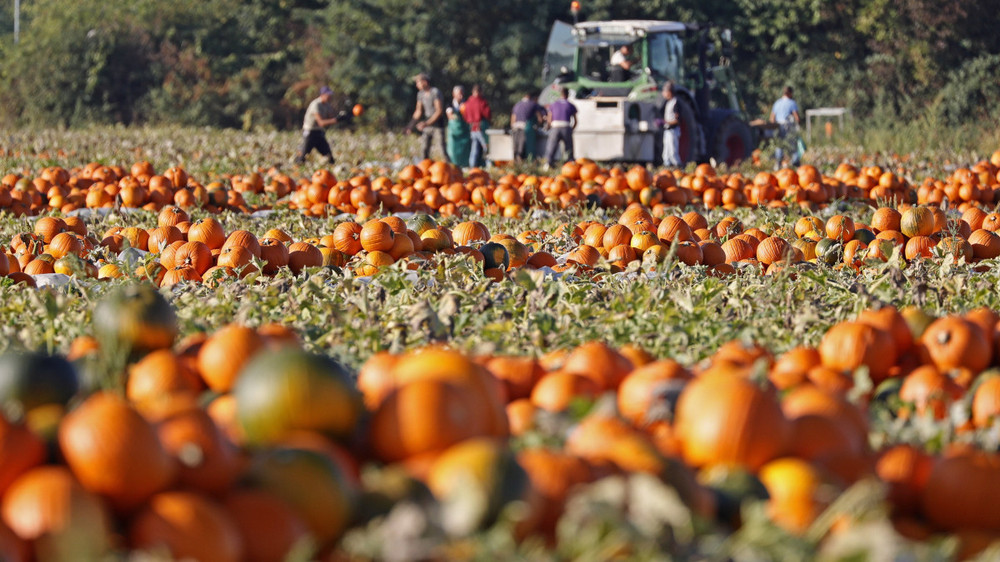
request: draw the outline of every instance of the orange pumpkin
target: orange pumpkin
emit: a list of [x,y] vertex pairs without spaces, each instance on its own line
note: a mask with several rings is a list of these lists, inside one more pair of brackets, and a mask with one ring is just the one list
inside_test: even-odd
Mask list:
[[986,428],[992,426],[999,415],[1000,417],[1000,376],[992,375],[994,376],[985,376],[977,385],[973,395],[972,410],[972,419],[976,428]]
[[826,226],[825,225],[827,237],[845,243],[853,238],[855,231],[855,223],[851,218],[841,215],[835,215],[827,221]]
[[791,429],[773,393],[764,390],[748,379],[723,373],[702,375],[689,383],[679,397],[675,418],[675,427],[680,440],[684,459],[690,464],[695,466],[718,465],[740,465],[756,470],[783,452],[790,437]]
[[924,332],[921,337],[922,346],[921,351],[925,359],[931,362],[942,372],[957,368],[967,369],[977,374],[989,365],[992,357],[992,346],[990,341],[977,325],[957,316],[947,316],[933,321]]
[[378,219],[374,219],[365,223],[360,233],[359,239],[362,248],[367,251],[388,251],[392,249],[395,235],[391,227],[386,223]]
[[223,504],[234,523],[245,547],[244,554],[246,562],[269,562],[277,560],[285,560],[294,549],[308,539],[308,528],[303,519],[284,501],[275,495],[266,491],[253,489],[245,489],[232,492],[224,499]]
[[371,424],[371,440],[373,449],[379,458],[389,461],[397,461],[420,454],[439,452],[460,441],[490,433],[490,424],[483,411],[489,407],[484,404],[481,396],[470,386],[430,378],[411,382],[397,388],[387,396],[373,413]]
[[633,364],[619,352],[602,342],[592,341],[579,346],[568,355],[562,367],[564,371],[585,375],[595,381],[601,390],[616,390],[627,374],[633,370]]
[[148,419],[155,421],[170,413],[179,404],[194,404],[204,385],[201,380],[184,361],[171,350],[161,349],[148,354],[129,368],[126,386],[126,396],[136,409]]
[[395,381],[392,374],[392,368],[398,360],[397,356],[383,351],[372,355],[361,367],[358,373],[356,383],[363,396],[365,405],[370,410],[374,410],[395,387]]
[[261,248],[261,259],[266,262],[263,268],[263,273],[267,275],[274,275],[283,267],[287,266],[289,262],[289,251],[282,241],[274,238],[265,238],[259,241]]
[[210,498],[189,492],[175,491],[161,493],[151,498],[146,506],[132,519],[129,531],[129,541],[132,548],[142,550],[164,549],[175,559],[192,559],[202,561],[237,562],[242,560],[244,548],[238,527],[225,509]]
[[181,245],[176,251],[173,258],[177,266],[189,266],[195,270],[200,277],[203,274],[214,265],[214,261],[211,250],[204,242],[194,241]]
[[892,306],[884,306],[878,310],[866,309],[859,314],[857,321],[885,331],[892,335],[896,351],[900,355],[910,350],[914,343],[913,336],[907,323],[896,307]]
[[505,385],[507,398],[511,400],[528,397],[536,383],[545,373],[538,361],[531,357],[498,356],[490,359],[486,363],[487,369]]
[[818,349],[824,366],[840,371],[853,371],[862,365],[866,366],[873,381],[879,382],[887,377],[897,358],[897,353],[893,337],[886,331],[858,322],[841,322],[830,328],[824,336]]
[[528,476],[531,487],[537,500],[530,503],[532,511],[528,519],[534,529],[544,536],[552,536],[555,531],[556,525],[563,512],[567,498],[574,487],[588,482],[591,477],[591,471],[585,462],[576,456],[557,451],[539,448],[521,450],[516,457]]
[[889,486],[888,498],[892,504],[895,512],[905,514],[915,513],[919,506],[921,496],[929,478],[933,463],[932,457],[912,444],[896,444],[880,452],[875,467],[877,477]]
[[552,412],[562,412],[569,408],[573,400],[582,399],[593,399],[600,393],[601,389],[593,379],[585,375],[566,371],[557,371],[543,375],[535,385],[530,394],[531,403],[538,408]]
[[187,240],[190,242],[202,242],[212,250],[221,249],[227,239],[222,225],[216,219],[209,217],[197,221],[192,224],[187,234]]
[[964,529],[1000,530],[1000,511],[996,508],[1000,503],[1000,489],[992,484],[1000,475],[1000,458],[996,454],[969,450],[946,455],[936,460],[931,470],[921,497],[922,512],[930,522],[941,529],[950,530]]
[[235,230],[226,239],[224,244],[222,245],[222,249],[234,246],[242,247],[246,249],[257,258],[261,258],[261,250],[259,242],[255,235],[245,230]]
[[65,466],[40,466],[29,471],[13,482],[4,495],[0,511],[4,522],[19,538],[32,543],[36,560],[94,560],[103,559],[110,549],[111,522],[106,507],[100,498],[83,487]]
[[64,417],[59,428],[58,441],[66,462],[84,487],[107,498],[119,509],[128,510],[138,506],[153,494],[166,488],[173,482],[177,466],[162,445],[153,427],[122,399],[112,394],[101,392],[93,395]]
[[158,435],[166,450],[179,462],[179,483],[192,489],[213,494],[223,493],[229,489],[238,475],[240,463],[237,449],[221,431],[206,411],[195,405],[164,418],[157,426]]
[[808,373],[811,369],[821,364],[821,358],[819,353],[815,348],[800,346],[788,351],[777,358],[770,371],[769,378],[776,387],[781,390],[793,387],[805,381]]
[[691,375],[687,370],[674,360],[662,359],[637,368],[625,377],[618,389],[617,398],[618,409],[623,418],[639,428],[658,420],[671,421],[676,399]]
[[5,417],[0,416],[0,496],[19,477],[27,471],[45,461],[46,453],[44,442],[27,427],[9,422]]
[[795,534],[804,534],[829,501],[823,498],[821,491],[824,487],[824,481],[815,467],[806,461],[795,458],[782,458],[768,463],[760,469],[760,479],[768,491],[769,496],[767,512],[774,522]]
[[983,229],[974,230],[968,237],[968,241],[972,247],[974,258],[978,260],[985,259],[992,259],[1000,256],[1000,236],[993,232]]
[[198,370],[208,387],[217,392],[224,393],[232,389],[240,371],[259,350],[263,349],[263,340],[255,330],[249,327],[237,324],[230,324],[214,332],[202,346],[197,357]]
[[290,245],[288,249],[288,266],[294,275],[299,275],[306,267],[322,267],[324,259],[322,252],[314,245],[304,242],[297,242]]

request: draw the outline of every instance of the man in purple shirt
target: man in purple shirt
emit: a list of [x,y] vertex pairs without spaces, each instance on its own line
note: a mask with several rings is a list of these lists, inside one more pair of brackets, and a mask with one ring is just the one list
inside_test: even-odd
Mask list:
[[520,162],[526,158],[534,158],[536,154],[536,131],[542,123],[546,115],[546,110],[537,103],[537,94],[528,93],[512,108],[511,125],[515,161]]
[[576,107],[568,101],[568,88],[561,88],[560,93],[561,98],[549,105],[548,113],[549,135],[545,154],[547,163],[550,168],[555,166],[555,156],[559,142],[563,143],[564,158],[568,161],[573,159],[573,141],[572,132],[576,125]]

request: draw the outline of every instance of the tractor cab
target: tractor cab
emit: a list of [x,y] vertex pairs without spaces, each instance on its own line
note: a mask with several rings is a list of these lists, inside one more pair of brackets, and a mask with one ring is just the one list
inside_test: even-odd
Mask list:
[[[577,111],[574,133],[574,155],[599,161],[659,163],[662,153],[664,100],[660,90],[667,80],[674,82],[675,110],[679,123],[679,154],[682,163],[714,160],[732,165],[750,156],[760,136],[750,126],[732,65],[732,40],[730,31],[707,24],[654,20],[615,20],[611,21],[586,21],[573,24],[557,21],[551,29],[542,72],[542,86],[538,102],[546,106],[559,99],[561,88],[566,88]],[[623,53],[622,46],[628,46],[628,68],[616,63]],[[496,131],[490,147],[509,146],[499,142],[505,131]],[[498,150],[491,148],[492,160],[510,160]],[[578,4],[573,2],[574,17],[579,9]]]
[[[540,103],[545,104],[555,100],[558,87],[565,86],[574,91],[575,97],[605,96],[624,97],[631,99],[655,100],[658,95],[658,85],[668,80],[680,81],[683,74],[683,35],[686,31],[685,25],[677,22],[642,20],[625,20],[621,21],[584,22],[573,25],[558,21],[552,26],[543,71],[542,82],[550,86],[541,94]],[[627,59],[631,63],[628,69],[611,62],[622,46],[628,46],[630,51]]]

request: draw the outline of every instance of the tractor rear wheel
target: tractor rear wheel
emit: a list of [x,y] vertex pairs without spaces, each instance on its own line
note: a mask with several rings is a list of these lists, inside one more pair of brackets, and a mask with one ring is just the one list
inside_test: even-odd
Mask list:
[[754,147],[753,133],[750,127],[736,115],[734,114],[726,117],[719,122],[712,135],[713,141],[712,153],[717,162],[725,162],[729,166],[734,165],[740,161],[749,158]]
[[699,143],[698,138],[700,132],[693,108],[690,102],[684,97],[678,97],[676,106],[680,130],[679,149],[679,159],[682,167],[689,161],[695,160],[699,157],[698,150]]

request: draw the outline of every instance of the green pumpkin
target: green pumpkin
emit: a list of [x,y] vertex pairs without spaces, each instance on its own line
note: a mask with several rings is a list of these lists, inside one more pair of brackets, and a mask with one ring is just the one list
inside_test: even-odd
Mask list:
[[406,221],[407,228],[414,231],[419,235],[422,235],[425,231],[438,228],[437,224],[433,217],[425,213],[416,213],[411,218]]
[[0,405],[7,411],[27,412],[40,406],[56,404],[65,405],[79,391],[79,377],[73,365],[63,357],[49,355],[37,352],[8,352],[0,356]]
[[842,261],[843,249],[842,245],[836,240],[828,238],[824,238],[817,242],[815,250],[818,260],[830,266],[832,266]]
[[257,454],[246,476],[249,483],[273,494],[285,501],[302,517],[314,539],[321,544],[328,544],[338,538],[351,522],[357,499],[357,493],[347,482],[341,468],[327,456],[314,451],[297,449],[271,449]]
[[133,356],[147,353],[154,350],[171,347],[178,334],[178,322],[173,307],[151,284],[141,283],[121,287],[109,293],[99,301],[93,312],[93,327],[95,336],[102,345],[102,349],[128,350]]
[[876,238],[876,235],[871,231],[867,229],[857,229],[852,238],[854,240],[858,240],[864,243],[866,246],[871,244]]
[[363,408],[360,395],[353,382],[351,374],[338,363],[329,357],[294,348],[286,348],[257,354],[241,371],[233,391],[237,405],[237,417],[249,444],[265,444],[277,442],[292,430],[313,430],[339,436],[347,435],[355,429]]
[[484,257],[484,269],[496,268],[506,272],[510,262],[509,253],[506,247],[498,243],[492,242],[481,245],[480,250]]
[[716,501],[717,515],[719,519],[726,522],[735,527],[742,525],[743,508],[748,501],[760,501],[769,498],[767,489],[755,474],[742,467],[728,467],[720,465],[707,468],[699,474],[699,480],[709,489]]
[[528,476],[507,444],[491,438],[468,439],[449,448],[434,461],[427,478],[428,487],[440,503],[442,524],[448,534],[464,536],[495,523],[503,508],[511,502],[524,499],[529,486]]

